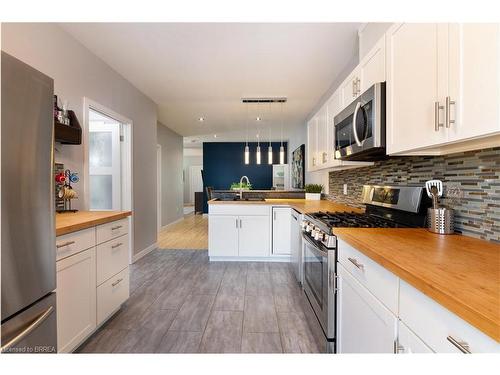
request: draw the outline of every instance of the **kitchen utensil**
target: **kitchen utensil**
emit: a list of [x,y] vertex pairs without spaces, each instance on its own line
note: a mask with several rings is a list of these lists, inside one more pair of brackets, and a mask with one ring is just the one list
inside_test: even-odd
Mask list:
[[433,199],[432,200],[433,208],[436,209],[438,208],[438,198],[442,196],[443,190],[443,186],[442,181],[438,180],[428,180],[425,185],[428,196]]
[[428,222],[428,230],[434,233],[443,234],[454,234],[454,211],[451,209],[442,207],[440,208],[428,208],[428,216],[427,214]]

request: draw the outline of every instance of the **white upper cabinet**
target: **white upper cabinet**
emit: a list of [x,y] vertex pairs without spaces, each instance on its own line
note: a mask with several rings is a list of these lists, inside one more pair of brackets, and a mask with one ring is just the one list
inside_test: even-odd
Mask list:
[[[500,134],[499,107],[500,97],[499,90],[499,54],[500,48],[498,24],[396,24],[389,29],[386,35],[387,93],[387,150],[389,154],[411,155],[442,154],[493,146],[498,142],[498,138],[484,138],[490,135]],[[482,137],[480,143],[476,139]]]
[[499,113],[500,93],[500,29],[500,24],[449,24],[449,55],[448,74],[449,78],[448,87],[448,100],[456,103],[447,105],[445,100],[445,109],[448,108],[450,122],[447,121],[449,142],[500,132],[500,117]]
[[354,70],[346,79],[340,86],[342,97],[343,106],[345,107],[348,105],[361,93],[360,74],[359,66],[354,69]]
[[425,147],[446,141],[446,135],[439,126],[444,120],[444,112],[442,108],[435,108],[439,100],[439,68],[440,50],[438,45],[440,33],[439,26],[435,24],[398,24],[391,27],[386,34],[387,42],[387,81],[386,92],[387,152],[391,154],[419,147]]
[[308,171],[315,171],[318,167],[317,148],[318,150],[318,126],[317,115],[308,122],[307,127],[307,151],[306,149],[307,157],[307,163]]
[[381,38],[367,55],[364,57],[359,65],[360,93],[364,92],[374,84],[380,82],[386,81],[386,43],[385,38]]
[[325,104],[319,111],[317,117],[317,143],[318,147],[317,149],[318,163],[318,168],[324,168],[328,163],[329,158],[328,147],[328,116],[327,105]]
[[341,89],[337,89],[326,104],[327,108],[327,139],[328,145],[327,150],[328,154],[328,158],[327,167],[335,167],[341,164],[340,160],[335,159],[335,133],[334,118],[343,108],[342,103],[342,93]]

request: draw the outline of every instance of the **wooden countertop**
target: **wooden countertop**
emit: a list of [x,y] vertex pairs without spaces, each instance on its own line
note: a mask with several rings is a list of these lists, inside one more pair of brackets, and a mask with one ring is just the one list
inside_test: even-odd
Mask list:
[[334,232],[337,236],[410,284],[498,342],[500,342],[500,245],[460,235],[437,235],[421,229],[354,228],[335,228]]
[[317,200],[319,201],[302,199],[266,199],[262,201],[251,201],[253,200],[245,201],[226,201],[214,199],[207,202],[210,204],[249,204],[272,205],[286,205],[291,207],[302,213],[307,213],[320,211],[341,212],[363,212],[363,209],[356,208],[343,204],[341,204],[326,200]]
[[118,220],[132,215],[132,211],[79,211],[75,213],[56,213],[56,236],[59,236],[94,226]]

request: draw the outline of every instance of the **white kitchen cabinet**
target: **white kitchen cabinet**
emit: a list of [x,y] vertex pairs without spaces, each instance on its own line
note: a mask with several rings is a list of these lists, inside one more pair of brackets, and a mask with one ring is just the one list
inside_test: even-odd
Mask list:
[[359,67],[360,93],[364,92],[376,83],[382,82],[386,82],[386,42],[385,37],[382,37],[360,62]]
[[291,213],[291,208],[283,207],[273,207],[272,212],[272,251],[273,255],[291,255],[291,222],[292,218]]
[[306,159],[308,171],[312,171],[317,170],[318,166],[318,158],[317,154],[318,144],[318,120],[316,115],[307,124],[307,144],[306,155],[307,155]]
[[446,135],[438,124],[444,123],[444,111],[441,104],[436,104],[439,102],[440,92],[444,90],[444,84],[439,71],[444,52],[443,50],[445,33],[445,26],[437,24],[420,24],[395,24],[386,33],[387,49],[386,123],[387,129],[387,154],[392,154],[421,147],[426,147],[446,142]]
[[291,246],[290,244],[291,252],[291,261],[297,281],[302,284],[303,280],[302,263],[302,234],[301,227],[302,215],[297,211],[291,208]]
[[354,101],[358,96],[361,92],[360,75],[359,64],[348,76],[341,85],[340,87],[342,98],[342,102],[344,108]]
[[83,340],[93,332],[96,327],[96,257],[95,248],[94,247],[63,259],[56,263],[57,273],[57,331],[59,352],[66,353],[73,351]]
[[433,351],[414,333],[402,322],[400,320],[398,323],[398,338],[396,348],[396,353],[399,354],[424,353],[433,353]]
[[[447,123],[448,141],[453,142],[500,132],[500,24],[455,24],[448,25],[448,48],[449,52],[448,73],[449,80],[448,85],[448,99],[456,103],[448,105],[450,120],[455,123]],[[446,97],[444,103],[446,109]]]
[[220,215],[215,215],[211,214],[209,217],[209,257],[218,256],[238,256],[238,249],[239,245],[238,238],[239,227],[238,216],[228,215],[230,216]]
[[319,169],[325,168],[327,166],[329,157],[328,150],[328,120],[327,103],[320,108],[317,114],[317,154],[316,152],[318,158],[317,167]]
[[497,146],[500,136],[500,101],[499,68],[500,41],[498,24],[396,24],[389,29],[386,35],[387,93],[387,150],[389,154],[408,155],[434,155]]
[[119,309],[122,304],[129,298],[129,269],[127,267],[97,287],[97,324],[100,325],[110,316]]
[[128,267],[129,259],[129,237],[127,234],[98,245],[96,251],[96,271],[97,285],[99,285]]
[[394,346],[397,336],[397,318],[362,285],[340,264],[338,266],[337,322],[338,334],[337,351],[340,353],[394,353]]
[[239,239],[238,237],[239,250],[238,255],[241,257],[266,257],[270,255],[270,229],[269,216],[248,216],[239,216]]
[[405,324],[430,348],[435,352],[440,353],[459,353],[467,350],[473,353],[500,353],[500,345],[493,339],[483,333],[435,301],[425,295],[421,292],[400,279],[400,319]]

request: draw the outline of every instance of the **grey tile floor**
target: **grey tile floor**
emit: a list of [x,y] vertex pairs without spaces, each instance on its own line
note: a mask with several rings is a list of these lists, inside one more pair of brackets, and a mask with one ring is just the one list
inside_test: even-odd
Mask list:
[[155,250],[130,267],[130,298],[118,312],[84,343],[77,351],[81,353],[317,353],[322,351],[322,333],[304,294],[295,279],[288,263],[266,262],[209,262],[207,251],[193,250]]

